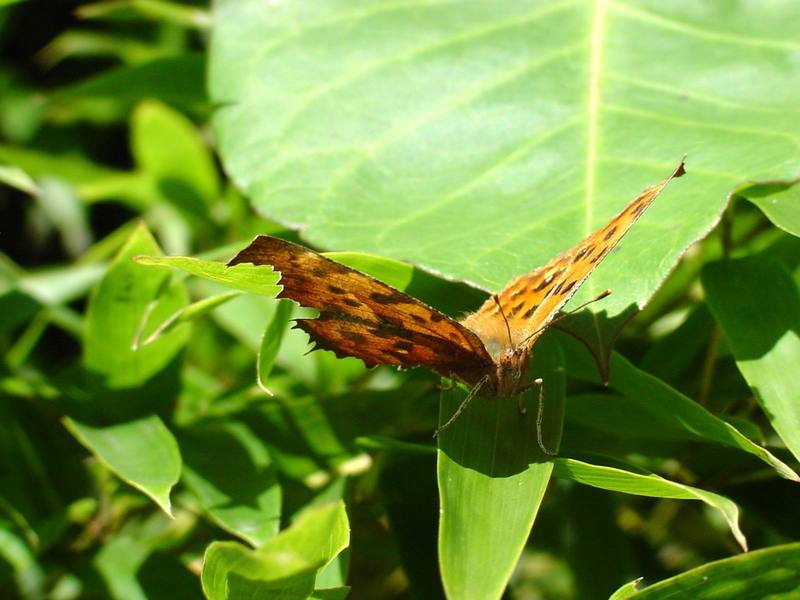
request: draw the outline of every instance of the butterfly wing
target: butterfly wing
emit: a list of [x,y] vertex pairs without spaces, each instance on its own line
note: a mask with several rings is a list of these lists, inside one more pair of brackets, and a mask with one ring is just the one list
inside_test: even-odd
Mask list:
[[[554,258],[544,266],[511,281],[495,299],[490,299],[476,312],[461,321],[463,325],[476,332],[493,355],[507,347],[517,347],[524,343],[529,349],[541,332],[552,320],[557,313],[576,292],[597,266],[614,247],[672,179],[684,175],[684,165],[682,160],[672,174],[662,182],[645,190],[606,225],[583,239],[579,244]],[[508,322],[507,329],[503,314]]]
[[474,385],[493,368],[493,363],[482,342],[475,334],[445,315],[415,299],[367,275],[330,260],[311,250],[285,240],[261,235],[229,262],[229,266],[241,263],[269,264],[281,273],[280,285],[284,288],[277,297],[291,299],[303,306],[320,310],[319,318],[297,320],[297,326],[307,332],[319,348],[331,350],[338,356],[352,356],[362,359],[367,365],[388,364],[406,368],[423,365],[444,376],[456,376],[468,384]]

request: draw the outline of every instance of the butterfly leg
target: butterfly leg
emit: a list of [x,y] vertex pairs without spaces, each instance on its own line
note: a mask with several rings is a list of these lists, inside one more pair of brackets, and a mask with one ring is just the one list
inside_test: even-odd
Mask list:
[[433,437],[435,438],[443,431],[452,425],[462,413],[469,403],[478,393],[485,383],[487,383],[489,379],[489,375],[484,375],[470,391],[450,418],[440,427],[435,430]]
[[544,387],[542,378],[538,378],[533,381],[533,383],[539,386],[538,409],[536,425],[537,437],[537,442],[541,451],[546,455],[551,456],[555,456],[558,454],[551,451],[545,446],[543,436],[544,404]]

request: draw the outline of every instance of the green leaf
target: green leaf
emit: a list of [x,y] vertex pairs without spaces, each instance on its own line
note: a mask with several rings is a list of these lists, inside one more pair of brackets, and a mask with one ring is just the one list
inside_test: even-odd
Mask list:
[[290,527],[255,550],[251,550],[235,542],[213,542],[205,553],[202,575],[202,585],[206,596],[212,600],[227,598],[307,598],[313,591],[316,574],[349,544],[349,528],[343,501],[312,508],[303,513]]
[[351,589],[350,587],[337,587],[339,588],[316,589],[309,598],[312,600],[345,600],[348,596]]
[[[800,591],[800,543],[794,543],[762,549],[706,564],[676,576],[644,588],[636,582],[627,584],[618,590],[611,598],[630,598],[638,600],[653,600],[681,598],[690,598],[700,600],[716,600],[726,598],[746,598],[759,599],[795,597]],[[623,591],[630,592],[637,589],[641,591],[623,595]]]
[[[619,354],[614,353],[611,360],[609,386],[625,396],[623,400],[611,395],[604,396],[605,402],[598,406],[598,395],[582,396],[580,401],[590,403],[580,410],[580,422],[609,433],[619,432],[626,438],[642,436],[676,440],[680,439],[714,443],[741,450],[753,455],[772,467],[781,477],[800,482],[800,477],[788,466],[764,448],[750,440],[729,423],[715,416],[706,409],[657,378],[637,368]],[[568,356],[569,371],[572,376],[599,384],[596,367],[584,350],[571,340],[562,340],[563,347],[570,349]]]
[[0,182],[23,192],[29,195],[34,195],[38,193],[38,187],[36,183],[25,170],[17,166],[0,165]]
[[303,237],[320,248],[356,250],[407,260],[427,270],[493,291],[564,250],[604,223],[647,186],[664,179],[686,153],[688,176],[673,182],[572,302],[587,300],[606,288],[615,291],[603,306],[612,316],[649,298],[686,249],[715,224],[732,188],[744,180],[796,179],[800,154],[796,125],[800,117],[800,70],[794,60],[800,8],[794,0],[778,0],[767,10],[757,4],[698,4],[689,0],[644,3],[501,0],[494,2],[401,2],[335,0],[323,3],[265,3],[260,0],[223,0],[215,4],[215,33],[210,56],[210,96],[218,107],[214,122],[225,169],[265,217],[303,230]]
[[[32,149],[6,145],[0,145],[0,162],[22,169],[34,180],[45,177],[62,179],[73,185],[79,197],[86,202],[112,199],[125,202],[133,208],[140,209],[151,205],[153,198],[153,183],[149,176],[138,173],[131,173],[107,168],[90,161],[80,155],[47,153]],[[19,178],[19,173],[14,177]]]
[[733,501],[720,495],[690,486],[667,480],[654,474],[641,474],[601,465],[595,465],[568,458],[555,458],[554,476],[570,479],[580,483],[603,489],[637,495],[664,498],[700,500],[720,512],[725,519],[732,533],[743,550],[747,552],[747,541],[739,526],[739,509]]
[[760,257],[749,257],[743,259],[711,263],[705,266],[702,273],[702,280],[709,306],[724,332],[739,368],[773,427],[796,457],[800,458],[800,389],[797,384],[797,367],[800,363],[800,292],[790,273],[777,262]]
[[148,174],[156,181],[160,194],[174,205],[200,218],[207,218],[209,206],[219,195],[219,185],[215,165],[208,149],[192,122],[180,113],[158,102],[150,100],[139,104],[134,111],[131,120],[132,134],[132,150],[137,166]]
[[279,301],[271,320],[264,333],[258,355],[257,364],[257,380],[259,387],[271,394],[268,389],[267,382],[277,356],[290,319],[295,308],[291,301]]
[[187,306],[180,309],[171,315],[159,325],[155,329],[148,337],[140,342],[140,345],[144,346],[156,340],[162,335],[171,331],[181,324],[191,322],[200,318],[232,299],[239,296],[240,292],[234,291],[205,298],[192,303]]
[[186,54],[158,59],[141,65],[124,66],[109,70],[86,80],[61,89],[50,95],[48,102],[50,110],[59,112],[61,116],[82,119],[92,115],[94,106],[110,107],[109,117],[115,118],[123,116],[133,104],[149,98],[156,98],[168,104],[188,110],[201,109],[207,102],[204,89],[205,67],[205,57],[201,54]]
[[200,597],[201,593],[198,578],[182,565],[176,557],[164,552],[190,535],[194,519],[186,518],[186,511],[171,521],[159,512],[140,517],[128,518],[122,526],[100,546],[97,552],[92,558],[91,564],[105,584],[101,595],[128,600],[147,600],[164,596],[164,590],[169,590],[169,597],[178,600],[190,600]]
[[414,266],[404,262],[359,252],[329,252],[324,255],[330,259],[367,274],[401,291],[406,290],[414,278]]
[[744,185],[736,190],[736,195],[747,199],[760,208],[773,224],[787,232],[800,237],[800,184],[794,181],[790,182],[753,183]]
[[232,422],[195,426],[179,434],[179,441],[184,461],[183,478],[189,488],[193,491],[208,514],[219,526],[255,546],[262,544],[278,532],[281,513],[281,493],[268,450],[260,439],[242,424]]
[[145,265],[162,265],[178,268],[188,273],[233,289],[271,297],[277,295],[282,288],[277,283],[279,279],[279,274],[266,265],[256,265],[245,263],[229,267],[224,263],[189,257],[165,256],[136,256],[135,262]]
[[82,254],[92,242],[85,206],[80,202],[71,186],[57,179],[48,178],[41,181],[39,185],[39,193],[35,195],[38,207],[42,210],[48,221],[59,233],[63,247],[70,256],[76,257]]
[[131,260],[135,255],[159,253],[158,246],[144,225],[140,225],[117,255],[90,300],[86,316],[86,327],[84,337],[84,364],[88,370],[105,377],[105,385],[114,388],[133,387],[142,383],[164,368],[187,341],[189,332],[186,328],[178,329],[162,336],[152,343],[134,350],[134,343],[144,333],[142,327],[146,314],[151,322],[160,323],[188,303],[187,295],[183,287],[171,286],[161,293],[170,276],[169,270],[147,268]]
[[111,426],[95,428],[66,417],[62,421],[72,435],[101,462],[124,481],[152,498],[168,515],[172,516],[169,494],[171,489],[178,481],[181,471],[181,456],[175,439],[158,416],[151,416]]
[[158,0],[128,0],[121,2],[117,0],[106,0],[79,6],[75,11],[80,17],[88,19],[104,19],[145,17],[151,19],[185,27],[200,28],[205,29],[211,24],[211,18],[208,12],[199,8]]
[[[438,474],[440,499],[439,562],[445,590],[449,599],[500,598],[528,537],[550,478],[553,464],[539,447],[536,414],[521,417],[514,399],[489,400],[475,398],[455,423],[439,435]],[[542,441],[549,450],[557,451],[561,433],[565,379],[560,352],[557,347],[546,348],[544,343],[535,354],[534,371],[543,377],[545,404]],[[458,407],[465,395],[443,389],[440,423],[444,422]],[[529,413],[536,413],[536,392],[525,396]]]
[[0,558],[13,569],[17,587],[24,597],[44,597],[46,584],[46,574],[35,555],[22,538],[18,537],[16,533],[4,523],[0,521]]

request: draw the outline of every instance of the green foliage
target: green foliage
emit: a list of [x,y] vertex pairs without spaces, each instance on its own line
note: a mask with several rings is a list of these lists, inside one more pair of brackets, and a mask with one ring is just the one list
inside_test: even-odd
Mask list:
[[[800,424],[797,367],[800,362],[800,120],[799,5],[789,0],[761,3],[511,1],[457,3],[223,0],[214,3],[144,0],[76,3],[40,10],[36,3],[0,1],[0,38],[9,57],[0,65],[0,447],[0,595],[4,598],[548,598],[791,598],[800,591],[797,506]],[[266,266],[224,264],[258,232],[300,240],[457,318],[515,275],[531,270],[605,222],[646,186],[665,178],[684,153],[688,175],[673,183],[590,279],[572,306],[611,288],[611,297],[562,321],[537,344],[531,371],[544,380],[544,394],[525,393],[526,417],[513,402],[474,400],[434,443],[430,434],[460,406],[467,390],[421,370],[401,372],[309,350],[307,336],[289,323],[316,313],[277,298],[280,274]]]

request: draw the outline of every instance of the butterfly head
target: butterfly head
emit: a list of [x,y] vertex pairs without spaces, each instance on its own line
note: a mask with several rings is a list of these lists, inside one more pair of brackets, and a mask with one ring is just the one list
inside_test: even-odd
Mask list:
[[524,345],[506,349],[499,355],[496,366],[493,395],[499,398],[507,398],[516,396],[528,386],[528,380],[530,364],[530,352]]

